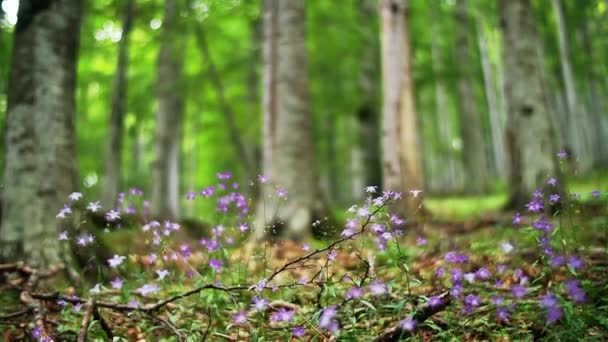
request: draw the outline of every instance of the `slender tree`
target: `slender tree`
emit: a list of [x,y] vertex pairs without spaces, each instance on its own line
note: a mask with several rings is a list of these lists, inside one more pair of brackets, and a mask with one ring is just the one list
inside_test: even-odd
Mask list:
[[450,189],[457,185],[458,181],[457,172],[461,165],[457,161],[455,157],[451,142],[453,138],[452,125],[448,103],[448,96],[445,81],[445,73],[442,67],[443,63],[443,59],[439,43],[442,36],[441,31],[441,15],[438,2],[431,2],[429,5],[429,19],[431,35],[431,48],[432,70],[434,77],[435,103],[435,120],[437,124],[437,149],[441,156],[441,166],[435,164],[440,161],[436,158],[430,158],[431,169],[437,170],[437,176],[439,179],[435,181],[443,191]]
[[194,29],[196,34],[197,43],[208,69],[208,73],[210,77],[213,86],[229,132],[232,143],[233,142],[236,153],[240,161],[248,183],[255,179],[255,166],[251,155],[247,150],[246,145],[242,136],[241,131],[236,122],[234,111],[225,95],[224,88],[220,75],[212,58],[209,49],[207,41],[206,32],[202,24],[198,24]]
[[553,130],[546,104],[546,100],[540,72],[541,65],[535,48],[539,42],[532,10],[529,0],[500,0],[499,7],[504,46],[503,57],[505,69],[505,89],[507,113],[506,139],[509,159],[510,179],[510,192],[507,207],[519,208],[529,201],[532,191],[546,183],[547,178],[558,174],[558,164],[555,156],[556,150]]
[[487,104],[491,137],[492,141],[492,148],[494,160],[494,166],[497,175],[501,177],[505,175],[506,171],[503,134],[504,126],[504,112],[500,107],[496,89],[495,71],[492,66],[489,53],[486,34],[484,28],[482,16],[478,14],[477,19],[477,32],[484,84],[485,97]]
[[278,199],[270,187],[266,187],[262,202],[258,208],[259,217],[256,227],[255,238],[263,238],[267,233],[268,223],[279,223],[285,226],[285,233],[292,238],[299,238],[308,233],[314,217],[320,213],[322,202],[319,197],[317,173],[313,155],[312,124],[307,63],[304,2],[298,1],[266,0],[264,6],[264,74],[263,105],[264,127],[264,173],[279,187],[287,191],[287,199]]
[[113,207],[120,184],[122,147],[124,128],[123,122],[126,109],[127,83],[128,39],[131,30],[133,13],[133,8],[134,0],[127,0],[124,7],[121,38],[119,42],[117,64],[112,87],[111,109],[108,128],[108,136],[105,155],[102,194],[102,202],[105,207]]
[[361,44],[363,48],[360,57],[360,67],[358,77],[358,83],[360,98],[355,114],[350,118],[350,136],[354,138],[350,143],[350,158],[351,196],[355,201],[364,199],[364,189],[365,185],[378,184],[382,180],[378,178],[380,162],[378,158],[377,129],[379,114],[377,108],[378,98],[377,84],[379,71],[377,49],[377,31],[373,29],[377,27],[376,19],[377,15],[376,2],[372,0],[359,0],[359,24],[361,28]]
[[552,5],[555,15],[558,32],[558,43],[561,69],[566,96],[567,112],[568,116],[566,121],[568,129],[566,139],[573,151],[580,157],[584,156],[582,165],[586,170],[588,166],[587,160],[589,160],[588,139],[586,114],[579,105],[579,102],[572,65],[570,43],[567,31],[567,26],[561,1],[559,0],[551,0]]
[[[405,193],[409,191],[422,188],[423,183],[417,120],[414,103],[413,84],[411,70],[411,56],[408,27],[408,19],[405,5],[400,0],[382,0],[381,5],[381,38],[383,91],[382,132],[383,188]],[[401,214],[413,214],[418,204],[416,199],[411,196],[404,196],[403,204],[395,210]]]
[[486,188],[488,184],[488,180],[486,176],[488,172],[483,131],[480,115],[477,106],[477,102],[473,90],[474,81],[473,72],[474,60],[471,55],[469,39],[469,17],[466,0],[458,0],[455,13],[456,25],[456,49],[455,53],[459,74],[457,85],[458,103],[460,118],[460,133],[463,143],[463,163],[465,170],[465,174],[468,179],[466,191],[474,193],[483,192]]
[[180,44],[183,40],[180,36],[180,20],[179,11],[183,4],[180,0],[165,0],[160,48],[157,63],[157,104],[155,138],[155,157],[153,177],[152,212],[157,215],[169,217],[179,217],[179,167],[181,136],[181,130],[184,102],[180,84],[184,50],[184,46]]
[[32,265],[43,268],[62,262],[71,264],[71,254],[67,245],[60,244],[57,237],[62,221],[54,217],[68,200],[67,195],[76,189],[76,179],[74,136],[75,95],[76,71],[80,24],[82,16],[83,2],[79,0],[61,0],[49,2],[21,0],[15,32],[8,92],[7,115],[4,130],[4,164],[2,206],[2,225],[0,231],[0,257],[5,260],[23,260]]

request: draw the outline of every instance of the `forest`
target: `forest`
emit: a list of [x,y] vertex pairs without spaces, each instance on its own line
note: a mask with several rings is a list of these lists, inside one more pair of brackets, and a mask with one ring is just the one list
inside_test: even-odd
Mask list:
[[608,340],[608,45],[608,0],[0,0],[0,341],[595,341]]

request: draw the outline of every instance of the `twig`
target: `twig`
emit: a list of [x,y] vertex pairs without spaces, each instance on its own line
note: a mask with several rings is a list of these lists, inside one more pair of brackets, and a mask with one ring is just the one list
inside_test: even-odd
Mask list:
[[213,336],[221,337],[222,338],[229,341],[237,341],[237,339],[229,335],[223,334],[216,332],[212,333]]
[[93,312],[93,316],[95,320],[99,321],[100,325],[102,329],[105,333],[108,339],[112,340],[114,336],[111,328],[106,320],[102,317],[98,307],[95,307]]
[[208,323],[206,329],[202,338],[202,341],[205,342],[207,338],[208,334],[209,333],[212,322],[211,317],[211,310],[209,307],[207,311],[208,319]]
[[86,307],[80,328],[77,340],[79,342],[86,342],[87,338],[88,328],[90,324],[93,313],[95,309],[95,302],[91,298],[87,303]]
[[8,320],[8,319],[20,316],[31,313],[33,310],[32,306],[27,308],[16,312],[11,313],[6,315],[0,316],[0,320]]
[[[442,300],[441,304],[432,307],[427,305],[422,308],[415,313],[412,319],[416,321],[419,324],[423,322],[435,314],[444,310],[450,305],[452,300],[448,292],[445,292],[439,296]],[[377,342],[396,342],[400,340],[404,336],[411,333],[403,328],[399,322],[398,324],[384,333],[377,337],[372,341]]]
[[344,237],[335,241],[331,243],[327,246],[323,248],[315,250],[309,253],[294,259],[284,264],[270,275],[267,280],[268,283],[277,276],[284,271],[289,267],[302,261],[310,259],[314,256],[324,252],[332,250],[336,246],[345,241],[350,240],[366,231],[364,230],[370,222],[372,217],[384,208],[384,205],[377,208],[372,212],[368,216],[366,220],[362,225],[361,229],[348,237]]
[[160,317],[155,316],[150,313],[146,313],[147,317],[148,316],[152,319],[160,322],[167,327],[168,327],[171,332],[172,332],[179,342],[183,341],[183,337],[182,336],[178,330],[177,327],[170,322]]

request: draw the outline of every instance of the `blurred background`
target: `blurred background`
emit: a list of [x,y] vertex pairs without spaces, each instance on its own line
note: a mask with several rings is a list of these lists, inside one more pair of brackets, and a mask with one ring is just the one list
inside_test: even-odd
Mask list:
[[[75,5],[80,22],[76,66],[74,133],[77,188],[106,201],[132,186],[151,194],[159,187],[155,200],[169,203],[158,211],[173,216],[205,216],[216,204],[186,200],[185,194],[215,182],[216,172],[231,171],[235,181],[248,186],[262,173],[290,188],[290,181],[274,175],[264,160],[270,134],[264,120],[272,103],[272,74],[278,81],[278,113],[299,113],[292,127],[304,127],[300,142],[312,141],[293,149],[279,147],[280,152],[301,158],[302,149],[311,151],[303,160],[314,160],[307,165],[324,201],[337,208],[363,200],[365,185],[387,185],[382,158],[391,142],[383,142],[383,113],[387,113],[387,76],[404,72],[411,78],[415,126],[413,130],[423,183],[400,187],[405,191],[422,187],[428,197],[474,194],[495,194],[489,199],[496,207],[505,203],[509,187],[510,162],[505,134],[509,115],[504,78],[517,74],[504,63],[504,54],[520,48],[506,44],[501,31],[501,8],[495,0],[394,1],[358,0],[273,1],[253,0],[95,0]],[[562,147],[569,153],[577,176],[599,174],[608,160],[607,136],[608,46],[608,0],[534,0],[518,2],[530,16],[534,33],[532,38],[522,29],[520,39],[534,39],[533,59],[537,66],[529,71],[540,78],[554,149],[546,149],[552,156]],[[17,19],[20,0],[3,0],[0,37],[0,119],[5,120],[15,34],[24,19]],[[381,15],[384,5],[405,21],[408,68],[389,70],[383,77],[382,37],[388,37],[391,17]],[[288,160],[282,164],[282,172],[298,175],[308,172]],[[289,136],[278,135],[279,145],[289,144]],[[287,3],[300,3],[290,8],[282,8]],[[523,123],[517,130],[530,129]]]

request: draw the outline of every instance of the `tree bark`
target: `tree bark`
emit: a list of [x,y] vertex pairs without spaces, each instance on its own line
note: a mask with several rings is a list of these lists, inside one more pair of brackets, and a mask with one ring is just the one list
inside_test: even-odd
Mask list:
[[[434,2],[430,2],[429,20],[431,33],[432,37],[431,42],[431,54],[435,88],[435,120],[437,124],[437,129],[438,135],[436,153],[440,154],[442,158],[442,168],[437,165],[433,165],[433,169],[438,170],[437,177],[439,178],[436,183],[440,191],[451,191],[457,184],[457,178],[456,171],[457,167],[451,142],[453,138],[452,125],[449,110],[447,94],[442,66],[443,65],[441,51],[440,47],[438,43],[441,36],[440,27],[438,4]],[[432,158],[431,163],[437,163],[439,158]]]
[[562,5],[560,0],[551,0],[552,5],[555,16],[558,32],[558,43],[562,73],[565,91],[568,116],[567,124],[569,128],[567,132],[566,140],[575,154],[582,162],[581,166],[586,169],[587,162],[589,155],[586,129],[585,125],[586,115],[579,107],[574,76],[571,63],[569,40],[567,34],[567,25],[565,21]]
[[608,154],[606,151],[606,143],[603,129],[602,116],[603,111],[602,107],[602,103],[599,90],[598,79],[595,69],[595,61],[593,53],[591,31],[589,23],[591,19],[587,13],[581,30],[583,46],[583,50],[587,64],[586,72],[589,95],[589,100],[590,116],[592,120],[593,136],[592,153],[596,167],[601,167],[606,165],[608,160]]
[[19,7],[18,22],[15,28],[13,52],[8,91],[7,117],[5,123],[3,191],[2,198],[2,222],[0,238],[0,259],[7,261],[22,260],[35,267],[44,268],[60,262],[70,265],[72,260],[68,245],[59,242],[57,238],[61,223],[55,216],[67,201],[68,194],[76,189],[77,179],[75,163],[74,126],[76,69],[80,26],[83,6],[81,0],[65,0],[49,2],[22,0]]
[[121,175],[121,161],[124,130],[123,123],[126,110],[127,84],[128,39],[132,24],[133,8],[133,0],[127,0],[124,10],[122,21],[122,33],[118,48],[118,52],[117,65],[114,77],[111,104],[111,110],[108,128],[108,136],[104,164],[104,177],[101,196],[102,204],[105,208],[111,208],[115,206],[116,196],[119,191]]
[[174,218],[179,217],[179,163],[181,147],[181,128],[184,102],[181,89],[181,78],[184,46],[178,44],[180,35],[179,24],[179,11],[181,2],[177,0],[165,0],[163,24],[161,30],[161,43],[157,63],[157,104],[155,136],[155,157],[153,177],[152,210],[155,215]]
[[546,99],[539,69],[542,67],[537,56],[536,47],[539,42],[537,35],[533,14],[529,0],[500,0],[499,6],[504,45],[503,56],[505,71],[505,88],[507,111],[506,141],[510,163],[510,191],[507,207],[520,208],[529,201],[532,192],[545,184],[547,179],[558,174],[558,164],[555,156],[556,150],[553,130],[546,104]]
[[458,100],[458,105],[460,117],[460,133],[463,143],[463,163],[465,170],[465,176],[469,179],[465,191],[473,193],[479,193],[485,191],[488,185],[488,180],[486,176],[488,173],[483,132],[483,128],[472,87],[474,83],[472,66],[474,62],[470,52],[469,35],[469,18],[466,1],[464,0],[458,0],[456,8],[456,60],[459,67],[459,76],[457,84]]
[[418,205],[416,199],[409,195],[408,191],[421,188],[423,183],[420,155],[417,119],[415,109],[411,71],[411,55],[406,10],[402,2],[395,0],[382,0],[381,5],[381,28],[383,92],[383,128],[382,132],[383,188],[405,193],[404,199],[395,210],[402,215],[411,215],[415,212]]
[[313,153],[312,128],[306,47],[305,16],[304,2],[298,1],[269,0],[265,3],[264,18],[264,113],[264,172],[277,186],[286,190],[288,194],[285,200],[278,199],[270,187],[266,187],[262,201],[269,201],[259,205],[255,237],[262,238],[268,234],[267,223],[278,223],[284,226],[284,231],[290,238],[299,239],[308,234],[314,218],[321,212],[322,202],[319,196],[317,173]]
[[491,133],[493,154],[496,173],[500,177],[505,176],[505,159],[503,138],[504,123],[502,113],[499,109],[496,91],[496,83],[489,55],[486,38],[481,17],[477,18],[478,39],[484,82],[485,95],[488,107],[489,120]]
[[378,124],[377,99],[378,60],[376,50],[375,30],[371,29],[377,15],[376,2],[372,0],[359,0],[359,24],[361,28],[361,43],[363,47],[360,59],[360,66],[358,77],[358,85],[361,99],[356,111],[350,120],[351,135],[354,139],[351,143],[350,155],[351,201],[360,201],[365,197],[364,189],[365,185],[379,185],[380,178],[374,175],[379,173],[380,162],[377,157],[379,151],[377,143],[378,137],[376,133]]

